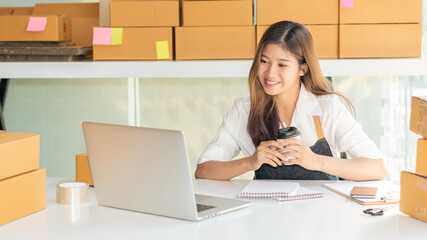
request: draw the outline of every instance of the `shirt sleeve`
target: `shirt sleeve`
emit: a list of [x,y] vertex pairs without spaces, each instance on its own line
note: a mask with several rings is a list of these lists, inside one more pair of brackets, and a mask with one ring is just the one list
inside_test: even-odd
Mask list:
[[367,135],[363,130],[361,124],[356,121],[349,111],[341,102],[338,97],[339,96],[334,96],[333,106],[333,110],[335,131],[335,141],[337,145],[340,152],[347,152],[352,158],[365,157],[365,158],[378,159],[380,158],[384,159],[383,155],[376,145]]
[[236,101],[225,117],[222,124],[215,137],[202,154],[198,160],[198,164],[213,160],[220,161],[229,161],[238,155],[241,150],[235,138],[230,131],[230,127],[236,127],[240,125],[240,115],[238,111],[237,102]]

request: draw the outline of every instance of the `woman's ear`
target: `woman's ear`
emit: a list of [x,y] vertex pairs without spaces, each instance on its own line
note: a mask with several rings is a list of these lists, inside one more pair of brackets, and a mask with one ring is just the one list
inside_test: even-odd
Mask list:
[[300,76],[304,76],[307,72],[308,71],[308,67],[307,63],[302,64],[300,66],[300,70],[299,74]]

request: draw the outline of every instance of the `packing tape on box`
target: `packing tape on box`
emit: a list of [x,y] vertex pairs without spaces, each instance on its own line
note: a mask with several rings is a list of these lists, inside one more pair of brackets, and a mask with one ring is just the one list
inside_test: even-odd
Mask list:
[[417,187],[427,192],[427,178],[423,178],[419,176],[417,176]]
[[427,215],[427,210],[423,205],[422,203],[417,203],[415,207],[415,217],[419,219],[426,219]]
[[[417,129],[419,133],[424,131],[427,126],[425,126],[425,122],[427,122],[427,115],[422,115],[423,116],[419,116],[417,120]],[[419,101],[419,107],[418,111],[421,113],[425,113],[427,110],[427,101],[426,103],[425,99],[421,98]]]
[[56,194],[57,192],[57,203],[62,204],[70,205],[74,205],[88,202],[89,200],[89,186],[87,183],[77,182],[72,182],[68,183],[62,183],[57,185]]

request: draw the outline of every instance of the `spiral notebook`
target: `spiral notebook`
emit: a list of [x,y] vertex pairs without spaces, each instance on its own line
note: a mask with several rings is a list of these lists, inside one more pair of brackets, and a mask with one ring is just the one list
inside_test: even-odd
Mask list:
[[303,187],[300,186],[296,191],[296,192],[287,196],[283,197],[274,197],[272,198],[278,201],[289,201],[300,200],[309,199],[322,198],[324,197],[324,193],[322,192],[313,191],[313,190]]
[[299,184],[293,182],[275,181],[269,180],[265,181],[259,180],[252,180],[239,194],[239,198],[261,198],[282,197],[286,197],[294,193],[299,188]]

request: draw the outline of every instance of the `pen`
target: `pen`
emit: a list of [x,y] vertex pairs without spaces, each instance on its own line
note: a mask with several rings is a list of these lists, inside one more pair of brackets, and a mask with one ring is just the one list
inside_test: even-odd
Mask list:
[[395,202],[399,200],[401,198],[395,197],[382,197],[381,199],[384,203],[391,202]]
[[391,202],[389,201],[394,202],[399,200],[400,196],[397,196],[398,191],[393,191],[393,194],[392,192],[388,192],[386,196],[380,198],[384,203]]

